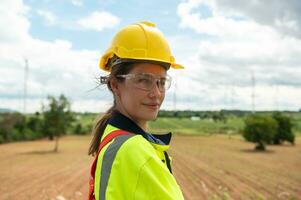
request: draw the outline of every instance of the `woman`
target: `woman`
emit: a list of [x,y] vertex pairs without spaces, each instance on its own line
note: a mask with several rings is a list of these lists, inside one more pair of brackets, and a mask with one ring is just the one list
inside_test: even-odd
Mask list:
[[91,168],[90,191],[89,199],[104,200],[141,199],[180,200],[184,199],[181,191],[172,173],[170,165],[170,158],[166,152],[168,148],[171,137],[171,133],[163,135],[155,135],[147,132],[147,121],[156,119],[160,107],[164,99],[166,90],[170,87],[171,79],[166,72],[171,67],[176,68],[183,68],[182,66],[174,63],[174,58],[171,54],[168,44],[163,35],[151,22],[141,22],[127,26],[117,33],[112,41],[111,46],[105,53],[100,60],[100,68],[111,73],[107,76],[101,78],[101,83],[107,84],[114,97],[114,104],[97,122],[93,130],[93,138],[89,150],[89,155],[96,155],[96,158]]

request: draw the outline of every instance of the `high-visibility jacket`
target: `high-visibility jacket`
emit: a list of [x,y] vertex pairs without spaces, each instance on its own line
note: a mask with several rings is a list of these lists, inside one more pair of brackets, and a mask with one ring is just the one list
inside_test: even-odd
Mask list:
[[133,134],[118,136],[102,148],[98,156],[95,174],[94,191],[96,200],[183,200],[184,198],[180,188],[172,174],[170,163],[171,157],[165,152],[169,148],[169,144],[171,137],[171,133],[163,135],[153,135],[146,132],[130,119],[119,112],[115,112],[109,120],[101,139],[105,138],[111,131],[123,130]]

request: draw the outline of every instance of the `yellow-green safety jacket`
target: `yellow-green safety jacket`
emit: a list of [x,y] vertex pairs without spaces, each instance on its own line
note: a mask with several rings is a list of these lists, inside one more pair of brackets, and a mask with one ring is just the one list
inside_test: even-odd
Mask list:
[[165,152],[169,147],[171,137],[171,133],[163,135],[153,135],[146,132],[130,119],[119,112],[116,111],[109,120],[101,140],[111,132],[117,130],[124,130],[133,134],[118,136],[106,145],[104,147],[99,154],[96,166],[94,188],[95,196],[96,200],[183,200],[184,198],[180,188],[172,174],[170,163],[171,157]]

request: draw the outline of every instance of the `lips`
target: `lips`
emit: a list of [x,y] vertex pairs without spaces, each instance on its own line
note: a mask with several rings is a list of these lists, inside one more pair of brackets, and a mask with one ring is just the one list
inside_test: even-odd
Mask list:
[[160,105],[159,103],[151,103],[147,104],[142,104],[152,109],[159,109]]

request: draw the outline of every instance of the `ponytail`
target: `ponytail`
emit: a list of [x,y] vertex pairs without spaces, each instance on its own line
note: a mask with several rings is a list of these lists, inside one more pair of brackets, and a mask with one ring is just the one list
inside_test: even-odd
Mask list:
[[93,138],[90,144],[88,155],[90,155],[94,156],[97,154],[101,139],[102,136],[104,132],[105,128],[107,124],[108,118],[109,120],[112,116],[115,110],[115,105],[114,105],[103,115],[98,117],[92,131]]
[[[105,129],[108,121],[112,116],[114,113],[116,109],[116,105],[115,96],[114,97],[114,104],[109,110],[108,109],[104,115],[100,116],[96,119],[96,122],[92,130],[92,132],[93,138],[92,138],[88,152],[88,156],[89,155],[95,156],[97,154],[102,136]],[[129,62],[127,63],[121,63],[117,64],[113,67],[111,72],[109,76],[105,82],[106,82],[108,89],[112,92],[113,92],[111,88],[110,81],[111,77],[116,77],[117,75],[128,74],[134,66],[134,63]],[[117,79],[118,82],[122,82],[125,80],[121,79]],[[102,82],[99,83],[102,84]]]

